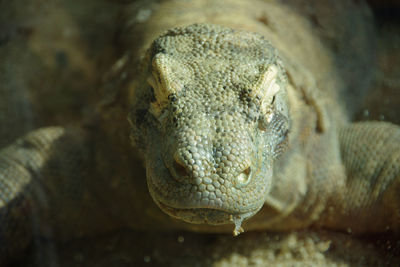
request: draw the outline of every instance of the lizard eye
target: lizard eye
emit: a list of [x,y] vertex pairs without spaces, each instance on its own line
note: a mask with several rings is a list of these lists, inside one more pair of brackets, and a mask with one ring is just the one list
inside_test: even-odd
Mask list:
[[162,54],[158,54],[153,57],[152,63],[152,71],[147,80],[148,84],[153,88],[154,101],[151,101],[150,106],[150,113],[153,114],[158,119],[162,113],[164,109],[168,104],[170,95],[173,95],[178,92],[183,88],[180,77],[176,77],[177,70],[176,72],[173,66],[176,66],[171,58]]
[[273,105],[275,101],[276,96],[274,95],[271,101],[271,105]]
[[277,156],[285,151],[288,144],[289,121],[285,116],[278,112],[272,113],[262,116],[259,120],[258,126],[260,130],[264,132],[268,131],[270,135],[272,135],[275,141],[274,154]]
[[260,117],[258,121],[258,128],[262,131],[266,131],[274,116],[275,115],[271,112],[261,116]]
[[[266,131],[269,123],[271,122],[274,116],[274,111],[271,109],[269,109],[266,114],[260,117],[258,125],[259,129],[263,131]],[[273,97],[270,104],[272,106],[274,104],[275,100],[275,96],[273,96]]]

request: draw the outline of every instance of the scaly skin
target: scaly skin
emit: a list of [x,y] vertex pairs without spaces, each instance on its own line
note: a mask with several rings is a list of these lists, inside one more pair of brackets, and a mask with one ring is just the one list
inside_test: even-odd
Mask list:
[[[286,77],[271,45],[258,35],[242,31],[236,31],[212,25],[204,24],[171,31],[157,39],[149,50],[152,73],[149,77],[149,82],[153,89],[147,89],[147,99],[156,98],[150,104],[145,117],[136,125],[139,120],[134,106],[131,118],[134,128],[133,139],[145,139],[144,149],[148,183],[153,198],[162,210],[175,217],[181,218],[192,223],[226,224],[233,220],[239,220],[238,227],[243,219],[254,215],[263,205],[270,190],[273,173],[272,166],[275,158],[284,150],[289,126],[286,87]],[[144,133],[148,136],[135,137]]]
[[[134,104],[130,119],[133,126],[132,139],[141,146],[145,157],[148,184],[151,195],[160,208],[169,215],[191,223],[225,224],[231,222],[235,223],[234,235],[240,234],[242,221],[253,215],[264,206],[256,220],[257,227],[271,229],[294,229],[314,225],[343,230],[354,228],[353,232],[379,232],[388,228],[395,230],[399,227],[398,200],[391,191],[396,191],[399,176],[399,157],[396,151],[400,132],[396,126],[374,123],[349,131],[340,129],[353,127],[342,125],[331,116],[329,106],[313,107],[299,99],[294,84],[288,85],[283,66],[273,47],[259,35],[208,24],[197,24],[169,31],[155,40],[146,56],[143,77],[148,77],[148,84],[139,88],[143,95],[137,94],[141,102]],[[360,153],[357,149],[351,150],[352,137],[365,129],[374,129],[378,139],[382,139],[385,132],[389,134],[388,142],[396,148],[385,155],[384,151],[373,154]],[[384,172],[386,182],[377,188],[376,196],[354,202],[353,198],[358,198],[365,194],[369,195],[372,191],[353,193],[365,187],[374,187],[377,172]],[[354,171],[355,162],[373,160],[375,164],[368,172]],[[371,209],[384,210],[375,223],[369,223],[375,216]],[[346,145],[352,153],[340,151],[340,143]],[[390,199],[382,202],[381,195],[386,196]],[[370,137],[366,134],[360,141]]]
[[[130,70],[124,63],[133,66],[132,85],[118,84],[117,89],[105,92],[102,101],[95,102],[98,92],[94,90],[86,94],[92,101],[84,112],[72,112],[70,106],[54,105],[63,112],[70,112],[62,126],[40,128],[1,148],[0,155],[0,183],[5,185],[0,190],[0,232],[5,244],[15,237],[22,244],[0,251],[0,261],[27,243],[22,237],[31,223],[46,227],[35,229],[40,235],[62,240],[100,233],[123,227],[138,229],[190,229],[215,232],[232,230],[231,222],[235,223],[235,234],[240,233],[243,220],[245,229],[290,230],[313,226],[363,233],[368,232],[397,231],[399,227],[399,131],[397,126],[378,123],[350,124],[351,114],[345,103],[357,100],[351,97],[368,86],[368,68],[356,68],[369,63],[370,47],[368,28],[355,24],[361,30],[351,42],[346,38],[354,34],[318,34],[308,19],[279,2],[254,0],[251,6],[245,1],[225,1],[167,1],[158,9],[153,7],[151,17],[128,30],[123,39],[128,50],[135,51],[132,60],[122,60],[121,67]],[[166,213],[190,223],[174,220],[163,214],[148,196],[137,152],[129,146],[126,118],[130,105],[131,136],[146,164],[147,180],[152,198]],[[83,101],[75,91],[60,92],[48,100],[32,89],[33,107],[43,103],[52,106],[54,98],[73,97],[71,103]],[[30,118],[27,111],[19,112],[20,104],[4,102],[5,110],[16,109],[15,114],[23,114],[22,119]],[[357,49],[347,50],[347,43],[354,43]],[[46,125],[45,115],[38,125]],[[18,223],[22,211],[26,216]],[[363,16],[356,12],[359,22]],[[383,141],[374,143],[370,139]]]

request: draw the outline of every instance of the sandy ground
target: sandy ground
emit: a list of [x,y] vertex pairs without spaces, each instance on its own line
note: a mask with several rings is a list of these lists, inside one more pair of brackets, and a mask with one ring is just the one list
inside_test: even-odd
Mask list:
[[44,242],[38,246],[28,260],[29,264],[25,261],[21,266],[66,266],[76,267],[91,266],[102,267],[113,266],[117,267],[134,266],[214,266],[218,267],[227,266],[397,266],[400,261],[400,242],[386,237],[354,238],[349,234],[320,231],[304,231],[287,233],[249,232],[235,238],[230,235],[200,234],[185,232],[170,233],[144,232],[136,232],[127,230],[113,233],[93,239],[79,240],[62,245],[56,245]]

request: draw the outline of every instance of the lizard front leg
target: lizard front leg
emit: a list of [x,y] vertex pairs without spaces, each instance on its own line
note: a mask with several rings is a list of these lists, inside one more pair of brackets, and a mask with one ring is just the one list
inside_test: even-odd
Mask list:
[[347,176],[346,181],[331,197],[327,209],[329,214],[326,224],[333,228],[343,229],[355,233],[365,233],[389,231],[398,231],[400,227],[400,127],[389,123],[381,122],[358,122],[340,130],[339,134],[341,155]]
[[10,145],[0,150],[0,263],[14,257],[26,247],[32,239],[33,233],[50,237],[57,231],[52,229],[53,225],[65,219],[65,224],[68,225],[67,216],[63,216],[64,211],[60,209],[66,207],[68,216],[73,220],[80,221],[71,216],[72,212],[68,213],[68,205],[70,210],[75,209],[78,217],[80,202],[83,197],[84,179],[88,170],[90,157],[85,138],[85,133],[81,130],[66,129],[62,127],[49,127],[36,130],[17,140]]

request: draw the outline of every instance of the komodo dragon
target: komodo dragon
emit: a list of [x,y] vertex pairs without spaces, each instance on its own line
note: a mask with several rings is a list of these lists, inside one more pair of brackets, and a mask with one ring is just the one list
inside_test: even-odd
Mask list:
[[[245,230],[289,230],[314,227],[362,233],[398,231],[400,224],[400,128],[390,123],[376,122],[350,123],[353,110],[350,104],[360,102],[357,97],[367,90],[369,69],[361,66],[372,62],[368,13],[364,7],[355,10],[350,22],[361,31],[355,33],[329,36],[313,29],[312,22],[318,24],[323,16],[311,19],[296,11],[295,1],[241,1],[182,1],[176,0],[149,7],[150,17],[128,21],[124,41],[133,59],[123,59],[131,81],[106,95],[101,103],[93,104],[93,111],[78,121],[64,126],[44,127],[31,132],[5,147],[0,151],[0,259],[27,245],[33,227],[36,232],[64,240],[127,226],[137,229],[158,228],[189,229],[214,232],[231,231],[236,235]],[[144,189],[145,183],[137,155],[143,158],[149,191],[154,201],[162,211],[180,220],[174,220],[164,214],[153,204]],[[129,145],[126,117],[131,125],[131,139],[139,153]],[[342,6],[353,5],[338,1]],[[343,61],[335,61],[335,54]]]

